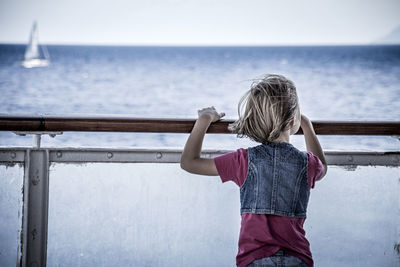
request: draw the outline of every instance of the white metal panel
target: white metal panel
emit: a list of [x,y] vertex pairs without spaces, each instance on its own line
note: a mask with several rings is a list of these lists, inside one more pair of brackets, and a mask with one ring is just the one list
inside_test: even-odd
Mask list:
[[[49,162],[77,163],[98,162],[131,163],[179,163],[182,151],[178,149],[159,149],[151,148],[147,149],[139,148],[128,149],[106,148],[43,148],[35,150],[45,150],[49,152]],[[384,152],[365,152],[343,151],[327,151],[326,154],[328,165],[351,166],[367,166],[371,165],[376,166],[400,166],[400,151]],[[24,158],[25,150],[33,148],[0,148],[0,162],[7,163],[24,162]],[[207,150],[202,153],[202,157],[212,158],[232,151],[224,150]]]

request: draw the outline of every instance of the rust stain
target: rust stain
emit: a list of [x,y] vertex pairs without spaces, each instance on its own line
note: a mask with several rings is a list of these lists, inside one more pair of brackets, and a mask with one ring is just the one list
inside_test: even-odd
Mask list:
[[2,162],[0,165],[4,165],[6,167],[6,171],[8,168],[11,168],[19,164],[15,162],[11,162],[11,161],[9,162]]
[[395,243],[394,246],[394,250],[397,255],[399,258],[400,260],[400,243]]
[[33,231],[31,231],[32,236],[32,240],[35,240],[36,239],[37,231],[36,229],[33,229]]
[[[25,250],[24,244],[23,246],[24,238],[24,230],[25,232],[23,221],[24,223],[24,205],[22,204],[22,212],[21,217],[22,215],[21,223],[20,240],[20,251],[19,266],[22,267],[23,263],[23,253],[25,253],[24,248]],[[22,203],[26,203],[25,202],[25,195],[24,193],[25,189],[25,185],[24,182],[21,190],[22,196]],[[24,174],[24,178],[25,180],[25,176]]]
[[38,185],[38,184],[40,181],[39,174],[39,170],[35,170],[35,174],[33,175],[32,180],[31,179],[33,185]]

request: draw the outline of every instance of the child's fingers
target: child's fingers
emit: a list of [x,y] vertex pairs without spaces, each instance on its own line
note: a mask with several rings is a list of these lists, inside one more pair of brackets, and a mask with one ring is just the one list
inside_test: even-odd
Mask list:
[[218,113],[214,106],[210,106],[212,107],[201,108],[203,109],[198,109],[197,111],[199,115],[202,113],[207,112],[205,113],[210,112],[214,114],[213,116],[217,116],[216,115],[220,118],[221,118],[226,115],[225,114],[224,112]]

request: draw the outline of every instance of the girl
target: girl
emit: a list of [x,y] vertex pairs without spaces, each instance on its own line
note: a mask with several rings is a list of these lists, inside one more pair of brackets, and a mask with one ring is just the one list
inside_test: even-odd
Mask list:
[[[210,159],[200,157],[201,149],[204,136],[210,124],[217,121],[226,114],[216,112],[214,107],[198,110],[198,118],[184,148],[181,160],[181,167],[191,173],[206,175],[220,175],[222,182],[233,181],[240,187],[241,221],[241,228],[239,238],[239,246],[236,262],[238,267],[253,266],[314,266],[309,244],[305,236],[303,225],[305,220],[310,188],[314,188],[315,181],[319,180],[326,174],[327,166],[324,154],[309,119],[300,113],[298,99],[295,86],[293,82],[280,75],[268,75],[257,83],[253,84],[251,88],[242,98],[239,104],[239,119],[228,127],[240,137],[246,136],[262,144],[246,149],[242,149]],[[289,137],[302,127],[308,153],[301,152],[289,143]]]

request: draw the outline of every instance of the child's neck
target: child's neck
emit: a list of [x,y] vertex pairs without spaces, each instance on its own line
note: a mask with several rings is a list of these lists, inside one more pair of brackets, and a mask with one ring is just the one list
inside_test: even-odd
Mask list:
[[290,141],[290,130],[288,130],[283,132],[282,132],[278,138],[273,141],[275,142],[284,142],[289,143]]

